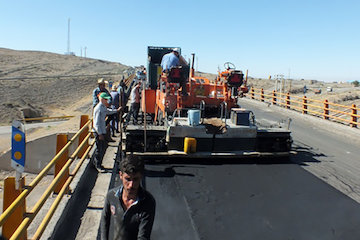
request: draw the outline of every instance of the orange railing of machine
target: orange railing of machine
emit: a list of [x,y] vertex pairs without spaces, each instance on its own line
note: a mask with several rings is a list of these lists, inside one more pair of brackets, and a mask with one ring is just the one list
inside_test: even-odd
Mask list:
[[[89,119],[88,115],[81,115],[80,130],[69,140],[67,140],[67,134],[59,134],[57,140],[57,153],[35,178],[29,185],[25,185],[24,177],[22,180],[22,185],[18,191],[18,195],[8,207],[4,208],[3,212],[0,217],[0,225],[2,228],[2,235],[7,239],[27,239],[27,229],[33,220],[42,208],[44,204],[52,192],[56,193],[57,195],[51,206],[42,220],[31,239],[39,239],[42,235],[59,204],[62,198],[69,190],[69,186],[82,165],[87,158],[95,142],[93,139],[89,144],[89,140],[91,136],[90,127],[91,129],[92,119]],[[16,211],[20,209],[26,210],[25,202],[27,197],[38,184],[55,165],[55,172],[53,180],[30,211],[24,212],[17,216],[14,216]],[[79,145],[69,158],[69,147],[74,144]],[[76,158],[77,162],[71,173],[69,173],[70,167]],[[4,189],[4,202],[6,197]],[[17,220],[11,219],[17,217]],[[14,222],[18,223],[14,226]],[[60,160],[65,158],[65,161]]]
[[303,114],[308,114],[322,118],[328,120],[330,120],[344,124],[350,125],[352,127],[356,128],[360,123],[358,120],[360,117],[358,113],[360,109],[354,103],[350,106],[343,105],[329,102],[327,99],[323,100],[310,99],[305,96],[301,97],[297,96],[293,96],[288,93],[283,93],[275,91],[266,91],[263,89],[254,88],[252,87],[246,96],[251,99],[255,99],[264,102],[270,103],[274,105],[278,105],[282,107],[300,112]]

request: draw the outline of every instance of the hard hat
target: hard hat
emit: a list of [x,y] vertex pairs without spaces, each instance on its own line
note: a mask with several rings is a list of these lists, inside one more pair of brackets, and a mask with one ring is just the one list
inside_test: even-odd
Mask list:
[[104,84],[108,82],[106,81],[102,78],[100,78],[97,80],[98,84]]
[[173,49],[174,52],[179,52],[180,50],[180,49],[176,47],[176,48]]

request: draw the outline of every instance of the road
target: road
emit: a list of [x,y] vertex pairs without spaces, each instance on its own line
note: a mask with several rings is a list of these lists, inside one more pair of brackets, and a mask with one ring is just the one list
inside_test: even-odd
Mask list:
[[[52,121],[54,122],[49,122],[33,123],[29,123],[25,124],[25,129],[28,130],[30,129],[42,127],[55,126],[59,124],[65,122],[63,121]],[[0,136],[4,135],[9,136],[11,135],[12,127],[13,126],[0,126]]]
[[[10,149],[11,145],[11,136],[12,126],[0,126],[0,153],[1,153]],[[49,122],[33,123],[29,123],[25,124],[25,131],[27,131],[31,129],[41,128],[52,127],[60,124],[64,122],[65,121],[55,121],[53,122]]]
[[[283,119],[292,118],[291,130],[294,142],[293,147],[299,153],[288,160],[272,159],[197,160],[198,161],[180,160],[169,162],[147,162],[145,175],[143,186],[152,193],[157,203],[155,220],[151,239],[167,240],[230,239],[301,239],[307,240],[316,239],[360,239],[359,175],[360,166],[358,162],[359,150],[356,131],[320,120],[314,119],[264,104],[243,100],[241,106],[250,109],[255,113],[257,121],[265,125],[273,125]],[[75,200],[74,208],[82,213],[88,211],[93,212],[92,218],[84,214],[76,215],[74,209],[68,210],[68,216],[58,224],[62,227],[56,233],[64,234],[73,233],[69,239],[81,233],[93,240],[98,232],[93,228],[99,220],[103,204],[94,205],[84,192],[80,191],[80,201]],[[95,192],[95,199],[99,199],[99,191],[104,194],[104,184],[100,184],[97,192],[90,189],[97,176],[86,175],[84,181],[90,195],[91,191]],[[119,186],[118,170],[114,169],[110,186]],[[106,160],[113,164],[113,157]],[[99,173],[100,177],[107,175]]]
[[[341,136],[328,126],[317,127],[318,121],[308,120],[274,107],[268,107],[264,104],[254,104],[244,100],[240,106],[253,110],[259,122],[273,124],[290,116],[292,121],[294,148],[299,153],[288,160],[225,160],[193,162],[180,161],[169,163],[147,164],[144,185],[154,196],[157,202],[156,216],[152,235],[153,239],[301,239],[360,239],[360,212],[359,197],[359,178],[358,174],[360,167],[357,161],[360,154],[358,143],[349,138],[350,134]],[[115,184],[119,184],[118,179]]]

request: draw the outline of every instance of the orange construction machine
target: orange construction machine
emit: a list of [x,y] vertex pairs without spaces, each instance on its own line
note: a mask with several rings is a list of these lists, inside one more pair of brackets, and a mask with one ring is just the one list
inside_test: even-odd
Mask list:
[[226,103],[227,112],[230,112],[230,109],[237,106],[237,99],[239,94],[247,91],[246,80],[242,71],[236,70],[234,65],[230,63],[225,63],[226,70],[219,73],[216,79],[212,81],[203,77],[195,76],[194,71],[194,54],[192,54],[192,66],[186,65],[173,67],[168,71],[164,72],[160,65],[162,56],[167,53],[171,52],[173,48],[155,47],[148,47],[148,69],[147,84],[148,88],[144,90],[142,106],[143,110],[154,115],[154,119],[157,123],[162,124],[164,119],[170,117],[175,113],[182,116],[185,114],[185,110],[193,108],[201,108],[206,116],[220,116],[222,103]]
[[[144,80],[141,101],[142,119],[143,125],[134,125],[127,123],[122,148],[126,154],[132,153],[144,156],[156,157],[167,156],[196,158],[211,157],[268,156],[278,155],[285,156],[289,154],[292,142],[289,131],[282,128],[262,128],[256,124],[255,117],[251,110],[244,109],[238,106],[238,98],[248,91],[247,85],[247,77],[230,62],[224,64],[225,70],[218,73],[217,77],[213,80],[195,75],[194,66],[194,53],[190,65],[181,57],[181,48],[159,47],[148,47],[148,60],[146,80]],[[164,55],[172,52],[180,59],[179,64],[167,69],[168,64],[161,66]]]

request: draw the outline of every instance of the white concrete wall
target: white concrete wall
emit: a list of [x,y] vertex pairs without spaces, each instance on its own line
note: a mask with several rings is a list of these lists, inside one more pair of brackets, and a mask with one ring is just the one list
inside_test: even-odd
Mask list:
[[[32,141],[26,142],[26,153],[25,168],[25,172],[34,173],[39,173],[50,161],[55,155],[56,151],[56,134],[53,135],[45,136]],[[0,156],[0,170],[13,170],[11,167],[11,150]],[[74,152],[78,145],[77,141],[69,148],[69,155]],[[68,133],[68,139],[70,140],[74,133]],[[52,174],[54,173],[54,167],[48,172]]]

